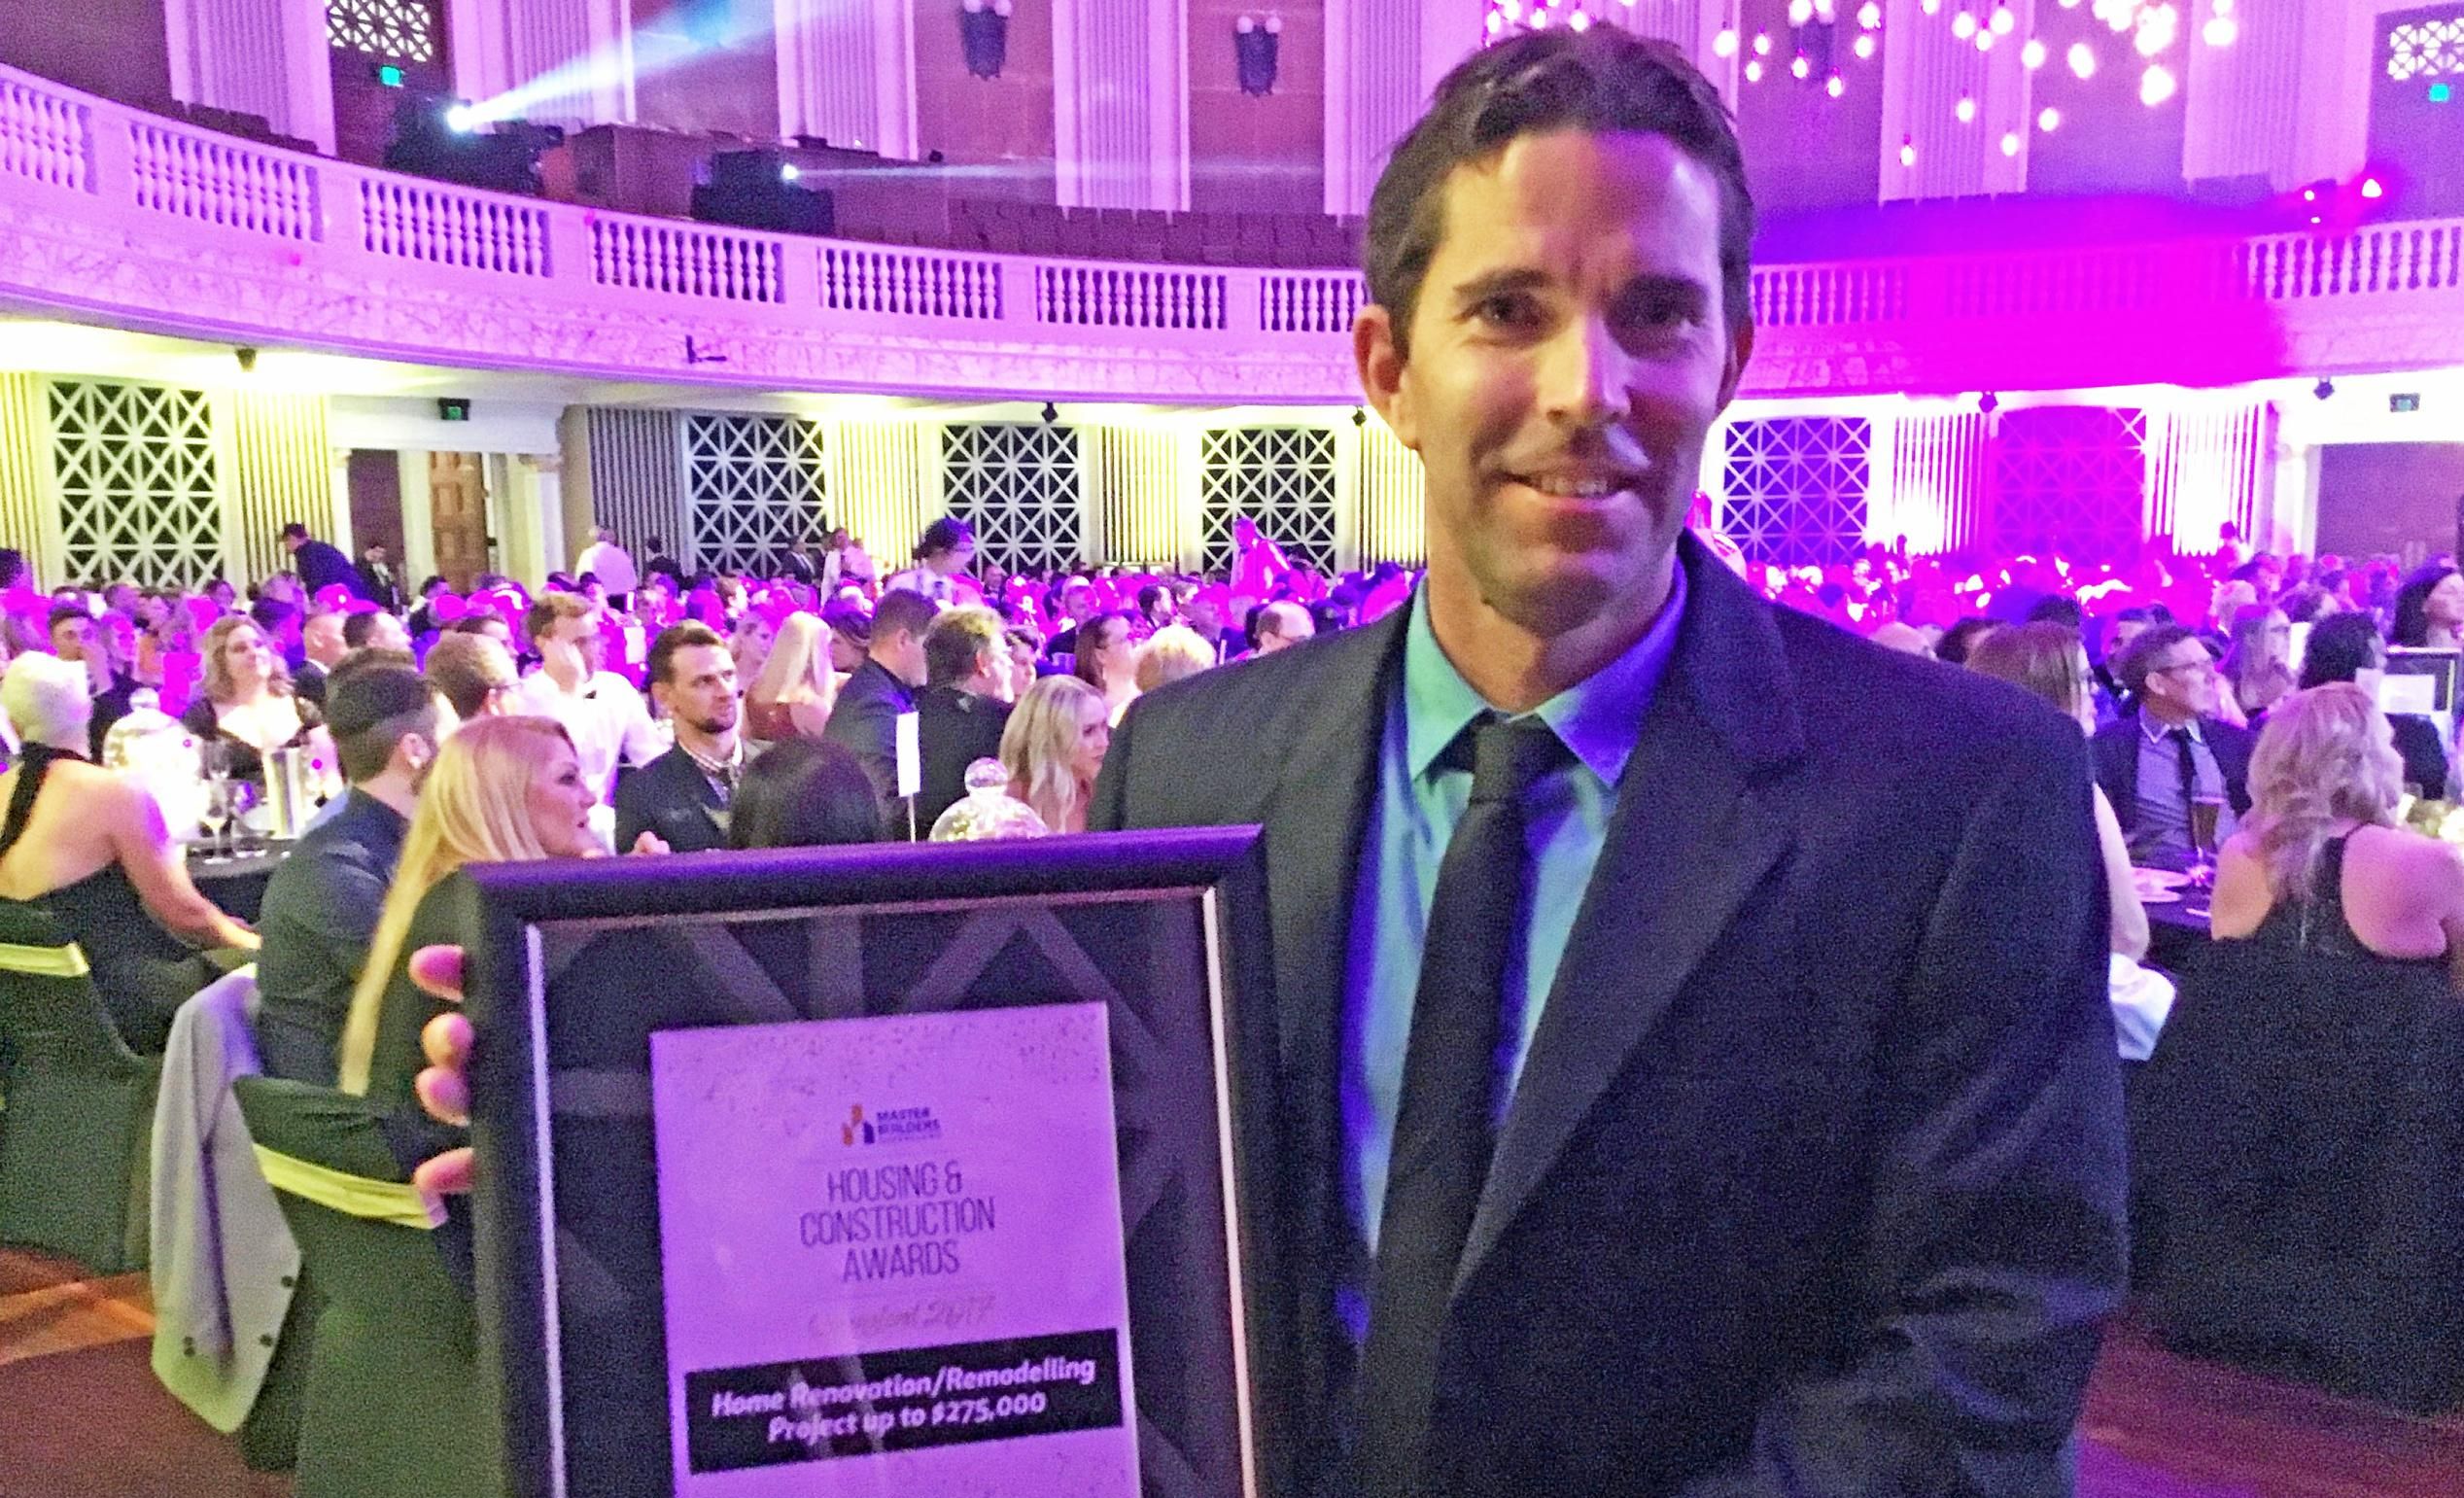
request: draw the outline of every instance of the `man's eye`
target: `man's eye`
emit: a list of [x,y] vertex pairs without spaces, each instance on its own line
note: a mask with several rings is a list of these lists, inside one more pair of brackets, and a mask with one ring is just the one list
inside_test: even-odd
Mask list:
[[1475,306],[1475,314],[1482,322],[1501,327],[1527,327],[1538,318],[1538,310],[1530,297],[1519,295],[1500,295],[1484,298]]

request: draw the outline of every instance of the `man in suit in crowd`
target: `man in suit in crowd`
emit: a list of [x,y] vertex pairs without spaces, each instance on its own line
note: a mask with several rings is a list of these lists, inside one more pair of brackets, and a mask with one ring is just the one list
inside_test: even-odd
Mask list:
[[[938,610],[932,601],[909,589],[885,591],[875,608],[866,658],[842,684],[823,736],[855,753],[881,799],[885,833],[903,840],[907,833],[906,813],[896,793],[896,724],[899,716],[915,711],[915,692],[927,679],[923,639]],[[919,836],[926,829],[919,822]]]
[[923,641],[927,683],[916,694],[921,767],[921,789],[918,798],[917,824],[926,834],[945,809],[963,797],[965,768],[982,757],[996,757],[1012,705],[1002,697],[1011,679],[1010,646],[1000,616],[984,606],[964,606],[941,611],[928,626]]
[[335,610],[318,609],[311,612],[299,631],[303,661],[295,675],[295,688],[300,696],[324,708],[326,703],[328,674],[349,653],[351,647],[344,633],[345,616]]
[[2096,776],[2116,813],[2134,860],[2183,868],[2194,860],[2192,811],[2201,801],[2218,806],[2217,825],[2204,850],[2210,858],[2251,805],[2246,782],[2254,736],[2215,717],[2221,686],[2214,660],[2197,635],[2178,624],[2158,624],[2136,634],[2113,664],[2130,705],[2115,721],[2099,730],[2091,743]]
[[140,683],[114,661],[94,619],[81,607],[62,605],[53,607],[48,618],[48,631],[53,652],[59,659],[86,667],[93,708],[88,726],[88,757],[99,763],[109,729],[133,709],[133,696]]
[[349,790],[340,808],[309,828],[268,881],[261,906],[258,1039],[264,1070],[272,1076],[331,1088],[336,1078],[335,1052],[352,994],[394,874],[421,784],[440,739],[434,688],[417,671],[402,665],[350,663],[334,671],[328,695],[327,721]]
[[331,543],[312,538],[304,524],[295,521],[284,526],[279,536],[283,546],[291,553],[295,571],[307,597],[313,599],[323,588],[339,583],[355,598],[371,599],[368,584],[349,559]]
[[1314,617],[1304,606],[1290,600],[1279,600],[1259,606],[1254,612],[1255,652],[1261,655],[1269,654],[1312,639],[1316,632]]
[[368,588],[367,599],[387,610],[400,610],[403,603],[402,585],[399,573],[390,560],[388,548],[381,543],[373,543],[363,549],[358,568]]
[[1427,469],[1428,577],[1411,604],[1371,624],[1161,689],[1132,705],[1102,767],[1093,827],[1263,823],[1281,1059],[1273,1235],[1298,1363],[1272,1392],[1310,1490],[1382,1498],[1596,1493],[1701,1498],[2056,1498],[2073,1489],[2071,1437],[2088,1374],[2124,1285],[2122,1132],[2086,749],[2074,726],[2002,684],[1904,658],[1761,601],[1683,528],[1706,439],[1751,356],[1751,205],[1734,131],[1713,89],[1673,48],[1605,28],[1527,33],[1473,54],[1397,148],[1372,199],[1356,357],[1370,402]]
[[676,747],[621,778],[614,798],[614,847],[631,851],[646,831],[677,853],[708,851],[728,846],[718,817],[729,811],[746,761],[740,735],[736,670],[726,641],[699,621],[685,621],[661,630],[647,652],[647,678],[651,697],[673,721]]

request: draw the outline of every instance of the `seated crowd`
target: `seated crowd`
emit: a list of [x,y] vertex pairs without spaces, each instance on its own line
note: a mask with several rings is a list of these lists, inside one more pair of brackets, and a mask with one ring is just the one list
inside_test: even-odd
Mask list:
[[[1082,831],[1112,732],[1144,692],[1380,617],[1410,601],[1416,575],[1393,565],[1335,578],[1291,559],[1241,518],[1232,568],[1213,577],[1088,566],[1043,576],[981,566],[963,522],[935,521],[905,570],[885,578],[844,531],[788,547],[758,576],[689,575],[652,539],[641,565],[606,531],[537,597],[494,575],[461,592],[432,577],[409,598],[320,542],[296,537],[298,567],[251,589],[28,588],[21,562],[0,553],[8,770],[0,782],[0,899],[42,907],[91,958],[95,987],[131,1048],[158,1051],[179,1004],[238,962],[257,961],[257,1045],[268,1075],[360,1095],[412,1122],[392,1136],[407,1168],[453,1141],[455,1131],[418,1116],[421,1030],[440,1010],[412,973],[412,954],[452,940],[453,883],[473,862]],[[1900,650],[2010,681],[2074,721],[2089,739],[2121,1054],[2148,1063],[2187,965],[2155,909],[2181,877],[2212,900],[2212,938],[2353,968],[2433,970],[2464,992],[2464,859],[2403,816],[2454,790],[2454,744],[2430,715],[2384,714],[2377,701],[2392,650],[2454,650],[2464,628],[2464,575],[2443,560],[2405,576],[2391,560],[2160,555],[2084,566],[2054,557],[1923,558],[1880,546],[1823,568],[1753,563],[1715,545],[1763,595]],[[333,769],[333,793],[271,877],[253,926],[216,908],[191,881],[161,805],[135,774],[103,769],[114,724],[188,733],[235,779],[261,779],[275,750],[303,747]],[[901,766],[901,718],[914,714],[915,762]]]

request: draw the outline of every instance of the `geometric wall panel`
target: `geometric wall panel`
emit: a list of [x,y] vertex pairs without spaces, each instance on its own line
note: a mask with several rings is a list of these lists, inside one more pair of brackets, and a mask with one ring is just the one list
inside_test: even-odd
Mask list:
[[577,408],[584,437],[577,445],[585,468],[583,486],[590,496],[592,524],[612,530],[637,561],[648,560],[650,540],[690,567],[698,565],[691,547],[693,529],[684,477],[682,413],[664,409],[592,406]]
[[825,519],[822,435],[819,426],[791,417],[692,413],[686,417],[686,487],[693,557],[701,568],[741,575],[765,575],[793,539],[817,535]]
[[1336,434],[1324,428],[1260,427],[1205,431],[1201,439],[1201,558],[1204,571],[1230,571],[1235,558],[1231,525],[1235,516],[1248,515],[1293,563],[1306,561],[1327,572],[1336,567]]
[[1872,433],[1870,420],[1855,417],[1814,416],[1737,420],[1727,427],[1721,526],[1749,560],[1787,566],[1823,565],[1847,561],[1864,545]]
[[2078,405],[2005,409],[1997,414],[1994,442],[1992,504],[1988,506],[1987,540],[2005,552],[2035,553],[2054,551],[2073,560],[2109,560],[2135,554],[2143,538],[2147,475],[2145,412]]
[[1087,551],[1081,526],[1082,496],[1078,433],[1060,425],[1030,423],[966,423],[947,426],[943,433],[944,496],[947,512],[967,522],[973,529],[980,557],[1009,572],[1058,573],[1076,566]]
[[2388,55],[2386,70],[2390,81],[2405,82],[2416,79],[2464,75],[2464,17],[2450,16],[2442,17],[2424,18],[2394,26],[2387,34]]
[[388,60],[425,63],[437,59],[439,27],[435,9],[426,0],[328,0],[328,36],[333,48],[361,52]]
[[208,398],[200,391],[95,381],[56,380],[48,387],[54,467],[58,487],[64,577],[91,585],[123,580],[146,586],[195,588],[223,572],[223,529]]

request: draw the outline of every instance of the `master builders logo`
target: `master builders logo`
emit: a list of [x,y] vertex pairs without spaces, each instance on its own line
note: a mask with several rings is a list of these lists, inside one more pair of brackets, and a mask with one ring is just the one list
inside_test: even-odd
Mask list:
[[869,1115],[861,1102],[851,1105],[848,1119],[842,1126],[843,1145],[850,1146],[936,1140],[942,1136],[941,1124],[927,1105],[885,1110]]

